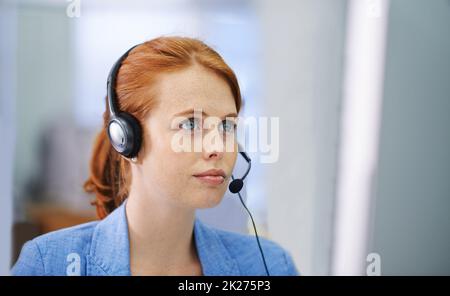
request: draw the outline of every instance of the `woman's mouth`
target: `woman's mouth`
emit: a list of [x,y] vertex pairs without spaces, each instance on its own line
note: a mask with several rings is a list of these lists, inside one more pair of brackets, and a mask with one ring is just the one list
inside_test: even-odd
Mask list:
[[193,176],[205,183],[212,185],[219,185],[223,183],[226,175],[224,171],[219,169],[212,169]]

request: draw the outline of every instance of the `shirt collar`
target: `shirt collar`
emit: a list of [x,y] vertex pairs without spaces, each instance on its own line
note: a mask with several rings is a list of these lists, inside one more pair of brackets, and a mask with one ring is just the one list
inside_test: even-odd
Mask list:
[[[90,252],[87,258],[88,266],[87,270],[88,274],[121,275],[131,275],[130,266],[130,256],[128,226],[125,209],[126,201],[104,219],[98,223],[94,230],[92,240]],[[215,229],[203,223],[196,216],[194,224],[194,238],[197,251],[204,275],[239,275],[239,270],[236,262],[231,255],[222,241]]]

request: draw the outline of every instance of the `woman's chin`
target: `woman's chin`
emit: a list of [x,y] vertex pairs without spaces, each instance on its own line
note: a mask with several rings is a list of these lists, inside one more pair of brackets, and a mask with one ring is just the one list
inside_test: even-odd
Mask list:
[[222,195],[217,195],[217,192],[216,194],[212,194],[205,196],[200,196],[195,200],[196,205],[195,207],[199,209],[203,209],[212,208],[218,205],[221,201],[223,197],[223,193]]

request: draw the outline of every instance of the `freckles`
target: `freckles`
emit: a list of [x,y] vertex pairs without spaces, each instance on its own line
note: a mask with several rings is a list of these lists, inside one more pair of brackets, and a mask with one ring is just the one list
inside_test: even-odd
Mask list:
[[237,157],[237,153],[233,152],[231,152],[226,154],[226,159],[228,163],[234,165],[236,163]]

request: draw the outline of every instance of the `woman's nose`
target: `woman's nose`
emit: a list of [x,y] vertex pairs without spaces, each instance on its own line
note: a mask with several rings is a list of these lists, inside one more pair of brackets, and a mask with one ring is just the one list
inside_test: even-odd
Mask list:
[[223,152],[219,152],[215,151],[214,152],[208,153],[206,158],[208,159],[212,159],[216,158],[217,159],[221,159],[223,156]]
[[223,158],[225,147],[224,142],[222,138],[218,132],[216,130],[212,129],[213,130],[208,131],[203,140],[203,157],[206,159],[211,159],[215,158],[219,159]]
[[212,159],[216,158],[217,159],[222,159],[224,154],[223,148],[217,147],[219,145],[215,145],[209,148],[205,148],[203,151],[203,155],[205,159]]

